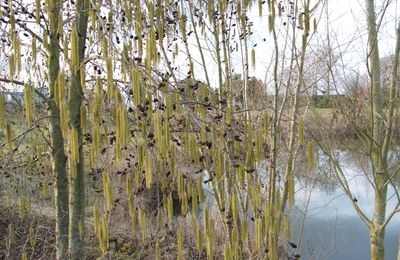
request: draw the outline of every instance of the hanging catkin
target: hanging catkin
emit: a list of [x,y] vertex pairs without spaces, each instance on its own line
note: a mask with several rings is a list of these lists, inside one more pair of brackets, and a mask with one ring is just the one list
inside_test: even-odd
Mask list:
[[178,260],[180,260],[184,259],[183,257],[184,241],[184,231],[182,227],[180,226],[177,231],[177,240],[178,256]]
[[30,85],[26,85],[24,88],[24,95],[25,111],[26,123],[29,125],[33,120],[34,108],[33,91],[34,91],[32,86]]
[[300,119],[298,123],[298,139],[299,145],[303,146],[304,144],[304,123],[303,119]]
[[9,63],[9,70],[10,78],[14,78],[15,72],[15,64],[14,53],[12,53],[9,57],[8,59]]
[[307,167],[308,171],[313,171],[315,167],[314,147],[314,143],[313,141],[309,141],[307,147]]
[[72,128],[70,132],[70,139],[69,137],[70,143],[71,161],[74,166],[78,164],[79,162],[79,145],[77,129],[76,128]]
[[313,21],[314,33],[318,32],[317,31],[317,19],[314,17]]
[[39,25],[41,17],[40,16],[41,7],[40,4],[40,0],[35,0],[35,17],[36,23],[38,23]]
[[4,129],[6,126],[6,114],[5,99],[4,94],[0,94],[0,129]]
[[252,66],[254,70],[256,67],[256,58],[255,49],[253,47],[251,54],[251,56]]
[[74,73],[78,72],[80,64],[79,63],[79,56],[78,39],[78,35],[77,31],[76,26],[73,26],[73,30],[72,28],[70,39],[71,37],[70,43],[71,41],[71,51],[70,56],[71,64],[71,68],[74,72]]

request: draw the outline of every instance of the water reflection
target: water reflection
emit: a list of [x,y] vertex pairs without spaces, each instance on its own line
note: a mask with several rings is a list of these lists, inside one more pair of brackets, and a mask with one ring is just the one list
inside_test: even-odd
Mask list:
[[[319,157],[319,166],[315,173],[307,178],[300,178],[296,186],[296,204],[292,218],[294,240],[299,241],[302,226],[304,221],[304,228],[300,246],[303,259],[331,259],[336,260],[350,259],[354,260],[359,259],[370,259],[369,244],[369,232],[366,226],[361,220],[354,209],[350,200],[336,183],[335,176],[331,171],[326,157],[320,152]],[[357,203],[370,219],[372,215],[374,202],[374,192],[365,175],[368,170],[368,160],[357,158],[352,154],[346,151],[336,151],[339,157],[351,190]],[[385,259],[396,259],[400,232],[400,213],[391,220],[387,227],[385,241]],[[394,188],[389,186],[388,195],[388,214],[395,206],[398,200],[394,195]]]

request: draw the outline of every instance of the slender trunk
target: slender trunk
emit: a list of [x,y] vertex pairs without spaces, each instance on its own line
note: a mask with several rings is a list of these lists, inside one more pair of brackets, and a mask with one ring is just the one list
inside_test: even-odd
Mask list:
[[55,96],[55,87],[59,71],[59,56],[60,50],[57,36],[58,32],[58,25],[59,15],[61,11],[61,7],[59,1],[54,1],[53,4],[50,17],[50,38],[48,63],[49,69],[49,90],[50,96],[49,103],[50,125],[50,135],[52,150],[52,167],[55,178],[55,192],[56,214],[56,243],[57,259],[68,259],[68,227],[69,223],[68,216],[68,179],[66,167],[67,158],[64,149],[64,140],[62,134],[60,122],[60,110],[54,98]]
[[387,159],[387,152],[383,154],[383,135],[382,131],[383,119],[383,115],[382,92],[380,80],[380,66],[378,42],[378,36],[376,20],[375,5],[374,0],[366,0],[368,29],[369,53],[369,63],[371,83],[372,107],[372,113],[371,117],[372,121],[372,134],[373,140],[371,140],[371,161],[375,178],[375,195],[374,216],[370,228],[371,260],[377,260],[384,259],[384,238],[385,228],[384,226],[386,209],[387,187],[388,174],[385,170],[385,167]]
[[70,131],[76,131],[76,134],[79,152],[78,161],[70,159],[70,224],[69,235],[70,259],[84,259],[84,250],[85,246],[84,239],[85,198],[85,185],[84,162],[84,158],[82,146],[83,144],[83,131],[81,123],[81,114],[82,98],[83,94],[82,87],[81,70],[85,69],[83,62],[85,51],[85,44],[87,32],[88,15],[87,11],[89,7],[89,1],[85,0],[78,0],[76,3],[76,8],[77,18],[76,22],[77,36],[77,50],[79,54],[77,61],[71,68],[72,74],[71,86],[69,96],[70,127]]
[[[385,229],[383,226],[385,219],[386,204],[387,192],[387,184],[380,190],[376,189],[375,194],[374,217],[370,227],[371,260],[384,260],[384,239]],[[386,181],[384,177],[381,181]]]

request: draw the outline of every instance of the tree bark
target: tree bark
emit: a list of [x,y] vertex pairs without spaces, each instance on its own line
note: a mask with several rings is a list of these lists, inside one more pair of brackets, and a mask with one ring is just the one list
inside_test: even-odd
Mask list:
[[56,255],[57,259],[68,259],[68,227],[69,223],[68,214],[68,179],[66,167],[67,158],[64,149],[64,140],[62,134],[60,122],[60,110],[54,99],[55,95],[55,87],[60,68],[59,63],[59,56],[60,50],[57,36],[58,32],[58,25],[59,15],[61,11],[61,6],[59,1],[54,1],[53,4],[50,17],[50,37],[48,63],[49,69],[49,90],[50,96],[49,103],[50,125],[50,134],[52,153],[52,167],[55,178],[55,192],[56,214]]
[[370,226],[370,232],[371,260],[380,260],[384,259],[384,241],[385,229],[383,225],[385,221],[386,201],[387,193],[387,185],[380,191],[376,190],[375,194],[374,217],[372,222]]
[[385,219],[388,178],[388,174],[385,170],[385,166],[387,159],[387,152],[383,152],[383,138],[384,136],[382,132],[383,120],[383,115],[382,90],[380,80],[380,64],[378,42],[378,36],[376,20],[375,4],[375,0],[366,0],[368,29],[369,57],[369,70],[371,82],[372,108],[372,112],[371,116],[372,122],[371,159],[372,167],[375,178],[375,194],[374,215],[369,228],[370,229],[371,259],[376,260],[384,259],[384,237],[385,229],[384,225]]
[[84,160],[84,156],[82,147],[83,143],[83,131],[81,123],[81,112],[82,98],[83,94],[81,80],[81,70],[85,68],[83,63],[85,52],[85,46],[87,31],[89,1],[85,0],[78,0],[76,3],[76,23],[78,39],[78,48],[79,58],[75,68],[71,68],[72,75],[71,86],[69,95],[70,131],[76,131],[77,135],[79,151],[79,162],[73,162],[70,159],[70,171],[75,174],[70,174],[70,216],[69,239],[70,259],[84,259],[84,253],[85,243],[84,239],[85,197],[85,181]]

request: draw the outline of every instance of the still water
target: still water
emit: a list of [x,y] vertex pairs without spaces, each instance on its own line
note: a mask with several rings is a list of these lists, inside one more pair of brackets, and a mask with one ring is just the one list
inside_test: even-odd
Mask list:
[[[362,260],[370,259],[369,232],[367,227],[358,216],[352,205],[351,201],[338,186],[334,175],[325,162],[322,155],[320,155],[321,160],[317,172],[317,182],[310,178],[306,181],[299,181],[296,187],[296,204],[293,214],[293,239],[298,243],[301,235],[300,246],[300,253],[303,259]],[[364,173],[369,171],[367,166],[343,150],[339,157],[351,190],[357,203],[369,218],[373,216],[374,194],[373,189]],[[400,214],[396,214],[386,228],[385,243],[385,259],[396,260],[400,233]],[[389,187],[387,215],[395,206],[398,200],[394,195],[394,187]],[[398,163],[398,154],[393,158]],[[304,227],[301,233],[301,227],[304,222]]]

